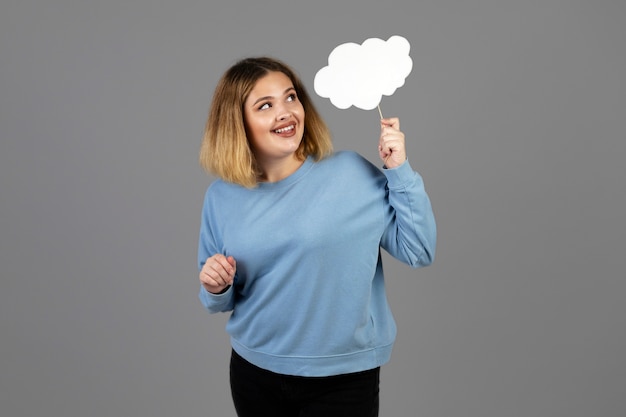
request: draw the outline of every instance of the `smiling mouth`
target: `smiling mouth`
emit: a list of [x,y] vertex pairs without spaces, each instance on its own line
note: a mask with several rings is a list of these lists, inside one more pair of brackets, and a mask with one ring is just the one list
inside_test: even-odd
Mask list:
[[295,129],[295,125],[290,125],[285,127],[277,129],[274,130],[275,133],[280,134],[287,133],[292,131]]

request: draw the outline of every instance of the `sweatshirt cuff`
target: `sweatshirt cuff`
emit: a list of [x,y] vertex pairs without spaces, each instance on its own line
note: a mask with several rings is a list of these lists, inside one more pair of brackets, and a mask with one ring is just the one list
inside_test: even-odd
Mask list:
[[402,188],[406,186],[409,182],[413,181],[416,175],[418,175],[412,168],[407,158],[399,167],[389,168],[383,167],[383,172],[387,178],[389,188]]
[[222,298],[227,297],[229,296],[231,291],[232,291],[232,285],[230,286],[224,291],[218,294],[212,293],[206,290],[206,289],[201,283],[200,288],[200,297],[208,300],[209,299],[214,301],[218,301]]

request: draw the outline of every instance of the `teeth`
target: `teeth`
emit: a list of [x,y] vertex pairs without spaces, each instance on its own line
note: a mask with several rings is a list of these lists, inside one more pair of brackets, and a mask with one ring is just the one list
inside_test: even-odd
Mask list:
[[291,125],[284,128],[276,129],[275,132],[277,133],[281,133],[292,130],[294,129],[294,125]]

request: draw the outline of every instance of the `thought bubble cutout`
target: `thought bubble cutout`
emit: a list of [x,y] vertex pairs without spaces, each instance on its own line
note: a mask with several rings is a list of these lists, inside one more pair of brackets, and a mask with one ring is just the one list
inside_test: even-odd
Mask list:
[[358,108],[365,110],[372,110],[378,106],[383,95],[390,96],[400,87],[404,85],[406,77],[411,73],[413,62],[409,55],[410,43],[403,37],[395,35],[391,37],[386,41],[376,38],[366,39],[361,45],[351,42],[342,44],[333,49],[328,58],[328,66],[324,67],[317,72],[314,81],[314,89],[319,96],[330,99],[331,103],[341,109],[346,109],[353,105]]

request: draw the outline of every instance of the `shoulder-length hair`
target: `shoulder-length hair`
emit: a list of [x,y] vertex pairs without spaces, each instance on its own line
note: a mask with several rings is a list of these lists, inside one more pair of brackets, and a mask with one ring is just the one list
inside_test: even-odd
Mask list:
[[311,156],[319,160],[331,154],[333,149],[329,129],[316,109],[301,80],[291,68],[279,60],[269,57],[243,58],[226,71],[219,81],[215,89],[200,149],[199,158],[200,164],[205,171],[215,175],[228,182],[234,183],[250,188],[256,187],[259,171],[253,152],[249,144],[244,123],[244,104],[258,80],[271,72],[282,72],[291,80],[305,112],[304,134],[296,155],[301,161]]

